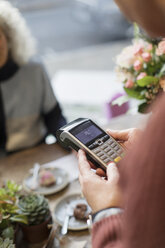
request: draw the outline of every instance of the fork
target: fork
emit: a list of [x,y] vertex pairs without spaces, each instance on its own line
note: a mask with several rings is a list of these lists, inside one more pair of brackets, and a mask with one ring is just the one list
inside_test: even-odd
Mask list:
[[33,174],[31,180],[31,185],[30,186],[31,190],[36,190],[36,189],[38,185],[38,175],[40,168],[40,164],[39,163],[35,163],[34,165]]
[[63,235],[66,235],[68,231],[68,226],[70,217],[73,216],[73,210],[70,205],[68,206],[67,206],[64,222],[61,230],[61,234]]

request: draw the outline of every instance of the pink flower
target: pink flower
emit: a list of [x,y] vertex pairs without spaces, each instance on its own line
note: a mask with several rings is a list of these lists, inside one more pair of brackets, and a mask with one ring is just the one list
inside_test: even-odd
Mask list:
[[161,41],[158,45],[158,48],[156,50],[156,55],[160,56],[164,54],[165,54],[165,40]]
[[135,60],[134,53],[134,48],[133,46],[129,46],[125,48],[124,48],[121,53],[117,56],[116,62],[119,67],[124,68],[130,68],[133,64]]
[[129,78],[125,84],[125,87],[128,88],[132,88],[134,86],[134,82],[131,80]]
[[144,52],[142,55],[142,57],[145,62],[149,62],[152,58],[151,54],[147,52]]
[[145,77],[146,76],[148,75],[144,72],[142,72],[138,75],[137,80],[139,80]]
[[149,52],[151,52],[153,48],[153,45],[152,44],[148,44],[147,48],[145,49]]
[[134,47],[134,55],[137,56],[142,54],[143,52],[144,47],[140,44],[136,44]]
[[133,67],[134,65],[134,70],[136,71],[140,71],[142,68],[142,62],[139,60],[137,60],[135,61]]

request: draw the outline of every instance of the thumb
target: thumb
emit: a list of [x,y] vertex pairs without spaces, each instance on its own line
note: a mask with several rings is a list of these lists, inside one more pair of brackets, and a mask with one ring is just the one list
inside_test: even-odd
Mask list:
[[129,134],[128,130],[121,130],[123,131],[119,130],[109,130],[108,128],[107,133],[113,137],[113,138],[117,140],[121,140],[125,141],[128,140],[128,134]]
[[115,163],[113,162],[111,162],[108,166],[106,171],[107,173],[108,182],[109,180],[110,182],[115,184],[118,183],[119,179],[119,172],[117,167]]

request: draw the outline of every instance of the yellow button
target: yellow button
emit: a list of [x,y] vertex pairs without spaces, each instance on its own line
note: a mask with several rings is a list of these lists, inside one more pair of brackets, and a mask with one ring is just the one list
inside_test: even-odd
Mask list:
[[119,156],[115,158],[114,161],[115,162],[117,163],[118,162],[121,160],[121,157]]

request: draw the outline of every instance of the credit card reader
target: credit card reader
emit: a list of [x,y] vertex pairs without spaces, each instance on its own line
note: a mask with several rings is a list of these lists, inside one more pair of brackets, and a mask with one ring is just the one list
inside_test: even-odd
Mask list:
[[108,164],[113,161],[116,163],[120,161],[124,154],[124,150],[122,146],[112,137],[107,134],[107,133],[91,120],[86,118],[79,118],[75,120],[60,128],[57,132],[57,140],[66,147],[71,148],[77,151],[81,149],[85,151],[87,155],[87,158],[91,161],[98,167],[100,167],[105,170]]

